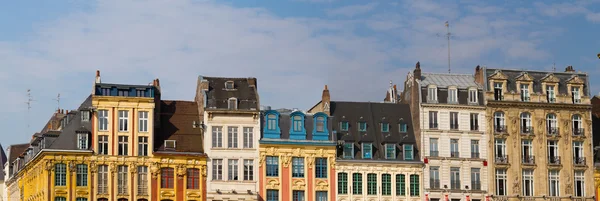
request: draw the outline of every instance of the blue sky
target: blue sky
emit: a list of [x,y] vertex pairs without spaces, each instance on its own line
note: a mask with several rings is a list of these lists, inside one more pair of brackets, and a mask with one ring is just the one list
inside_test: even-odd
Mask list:
[[[562,1],[483,1],[468,0],[448,1],[411,0],[389,1],[324,0],[201,1],[177,0],[121,1],[117,0],[97,1],[70,0],[64,1],[42,0],[37,1],[4,1],[0,7],[0,87],[5,97],[0,102],[4,107],[0,123],[4,131],[0,135],[2,145],[27,142],[35,131],[39,131],[57,107],[55,96],[61,94],[61,108],[66,110],[75,109],[91,91],[95,70],[101,70],[103,82],[135,84],[148,84],[155,78],[160,78],[164,99],[193,100],[197,75],[257,77],[262,105],[293,108],[308,108],[319,100],[323,85],[329,85],[333,100],[382,101],[390,80],[400,85],[418,60],[425,72],[447,72],[447,51],[444,21],[450,21],[453,72],[472,74],[476,65],[499,68],[550,70],[555,62],[557,71],[562,71],[569,64],[593,77],[600,76],[600,61],[595,55],[600,52],[600,0]],[[26,103],[26,89],[31,89],[34,101],[28,116]],[[599,81],[592,80],[592,94],[600,92]]]

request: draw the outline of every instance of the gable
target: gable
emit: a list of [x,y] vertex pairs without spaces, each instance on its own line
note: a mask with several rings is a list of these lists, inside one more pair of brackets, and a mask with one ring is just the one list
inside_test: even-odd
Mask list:
[[566,83],[571,84],[584,84],[585,82],[580,78],[578,77],[580,76],[574,75],[569,79],[568,79]]
[[549,74],[547,75],[540,80],[543,82],[556,83],[560,82],[560,79],[553,74]]
[[533,77],[532,77],[526,72],[523,73],[516,78],[517,82],[518,81],[530,82],[533,81]]
[[509,78],[501,71],[499,70],[492,74],[493,75],[488,76],[489,79],[498,80],[506,80]]

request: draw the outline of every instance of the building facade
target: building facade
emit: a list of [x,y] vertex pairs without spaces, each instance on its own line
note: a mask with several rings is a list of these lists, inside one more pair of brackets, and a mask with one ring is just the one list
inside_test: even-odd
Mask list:
[[476,83],[473,75],[422,73],[419,63],[413,72],[408,75],[405,91],[409,92],[415,91],[410,100],[406,100],[413,108],[418,110],[414,119],[419,121],[421,126],[420,130],[422,155],[425,166],[423,171],[425,196],[431,201],[448,200],[456,201],[463,200],[471,200],[478,201],[483,200],[487,195],[488,175],[487,163],[488,137],[485,133],[486,129],[485,118],[485,108],[483,100],[483,86]]
[[199,112],[206,130],[204,145],[208,158],[208,173],[207,198],[211,200],[244,200],[249,201],[258,200],[258,171],[260,124],[259,95],[258,97],[256,78],[229,78],[205,77],[199,76],[196,97]]
[[335,183],[336,179],[335,168],[335,153],[336,145],[334,136],[329,133],[332,129],[332,119],[326,114],[321,112],[307,113],[297,110],[273,110],[269,109],[262,111],[262,133],[260,144],[259,178],[260,182],[260,199],[268,201],[285,200],[294,200],[319,201],[336,200],[335,193]]
[[330,94],[326,86],[323,92],[322,100],[312,108],[308,112],[321,112],[333,116],[332,129],[337,141],[336,158],[335,172],[337,180],[335,191],[337,200],[341,201],[370,200],[400,200],[404,201],[413,200],[421,200],[423,195],[422,182],[422,170],[423,164],[420,160],[419,151],[414,134],[413,122],[408,104],[400,104],[394,103],[397,99],[395,87],[391,87],[386,98],[386,103],[356,102],[331,101]]
[[595,192],[594,186],[592,138],[591,131],[592,127],[589,82],[587,74],[577,73],[570,65],[564,72],[550,72],[498,69],[476,69],[475,76],[478,83],[484,86],[488,127],[487,132],[491,140],[488,149],[489,166],[490,193],[495,200],[543,200],[547,198],[587,200],[593,200]]

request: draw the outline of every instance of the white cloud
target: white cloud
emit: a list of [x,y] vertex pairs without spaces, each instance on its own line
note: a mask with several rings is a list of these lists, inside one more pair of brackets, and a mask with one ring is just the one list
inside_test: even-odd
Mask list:
[[503,12],[504,10],[503,8],[495,6],[484,6],[470,5],[466,7],[471,11],[471,12],[479,14],[490,14]]
[[343,16],[350,17],[361,14],[367,13],[373,10],[379,4],[376,2],[366,4],[362,5],[351,5],[338,8],[327,11],[327,14],[331,16]]
[[560,3],[550,4],[546,4],[542,2],[538,2],[534,3],[534,5],[542,15],[554,17],[562,17],[570,15],[583,15],[585,18],[587,20],[594,23],[600,23],[600,13],[596,13],[590,10],[591,4],[598,3],[599,1],[574,1],[576,2]]
[[317,3],[331,3],[337,1],[335,0],[294,0],[292,1],[302,2]]

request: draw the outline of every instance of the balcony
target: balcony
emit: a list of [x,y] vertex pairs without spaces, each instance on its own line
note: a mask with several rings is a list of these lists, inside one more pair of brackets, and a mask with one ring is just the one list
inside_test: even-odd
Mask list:
[[522,96],[521,98],[523,102],[529,102],[531,100],[530,96]]
[[574,160],[574,165],[577,166],[585,166],[586,164],[586,158],[584,157],[575,157]]
[[451,180],[451,189],[454,190],[460,190],[460,180]]
[[481,181],[471,181],[471,189],[474,190],[481,190]]
[[535,164],[535,156],[531,155],[527,156],[523,156],[522,159],[522,163],[526,165],[531,165]]
[[430,156],[433,157],[439,157],[439,151],[430,151]]
[[441,189],[440,186],[440,180],[438,179],[430,179],[430,189]]
[[533,127],[531,126],[523,126],[521,130],[521,134],[525,135],[529,135],[533,134]]
[[504,155],[505,156],[496,156],[495,159],[495,163],[500,164],[507,164],[509,163],[508,156]]
[[584,136],[585,132],[584,133],[584,128],[574,128],[573,131],[573,136]]
[[505,134],[506,132],[506,125],[494,125],[494,133],[497,134]]
[[471,157],[472,159],[476,159],[480,158],[480,153],[476,152],[471,152]]
[[560,165],[560,156],[555,156],[553,157],[549,157],[548,160],[548,164],[551,165]]
[[460,157],[460,156],[459,152],[453,151],[452,153],[451,151],[451,156],[452,158],[456,158]]
[[450,129],[453,130],[458,130],[459,129],[459,125],[457,124],[450,124]]
[[429,125],[429,129],[433,129],[437,130],[438,128],[438,124],[436,123],[430,123]]
[[556,103],[556,98],[552,97],[549,97],[548,99],[548,103]]
[[547,136],[558,136],[559,134],[559,128],[557,127],[550,127],[548,128],[547,129]]

